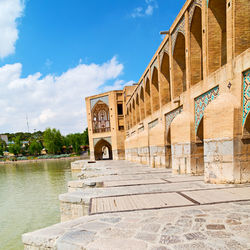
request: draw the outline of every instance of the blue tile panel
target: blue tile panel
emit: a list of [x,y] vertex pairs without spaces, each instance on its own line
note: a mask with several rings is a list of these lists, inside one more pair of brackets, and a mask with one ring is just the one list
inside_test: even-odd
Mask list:
[[197,131],[199,124],[202,119],[203,118],[205,109],[211,101],[212,102],[219,94],[219,86],[216,86],[216,87],[208,91],[200,96],[196,98],[195,99],[195,130],[197,134]]
[[250,110],[250,69],[249,69],[243,73],[243,112],[242,126],[246,125],[245,124],[246,119],[248,114],[249,114]]
[[183,106],[180,107],[172,111],[165,115],[167,116],[165,116],[166,122],[166,131],[168,134],[168,131],[174,118],[183,111]]

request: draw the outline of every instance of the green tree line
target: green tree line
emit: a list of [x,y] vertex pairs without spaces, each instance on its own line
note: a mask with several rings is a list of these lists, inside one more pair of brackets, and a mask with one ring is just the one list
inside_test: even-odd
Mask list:
[[7,151],[16,155],[29,155],[36,156],[41,154],[41,151],[44,147],[48,154],[59,154],[72,153],[79,154],[85,149],[86,149],[89,144],[88,129],[87,129],[82,133],[68,134],[70,135],[63,136],[60,131],[54,128],[48,128],[43,132],[39,131],[32,133],[24,133],[20,132],[13,134],[7,133],[8,139],[12,144],[7,145],[4,141],[0,139],[0,155],[3,155],[4,151]]

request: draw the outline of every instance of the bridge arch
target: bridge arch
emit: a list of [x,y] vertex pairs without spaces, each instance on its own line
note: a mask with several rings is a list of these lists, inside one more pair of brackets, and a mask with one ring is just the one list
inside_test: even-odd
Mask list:
[[151,85],[152,87],[152,99],[153,112],[158,110],[160,108],[159,97],[159,88],[158,73],[158,69],[155,67],[154,67],[152,75]]
[[140,92],[140,112],[141,120],[144,120],[145,116],[144,101],[144,89],[145,88],[141,87]]
[[186,71],[185,44],[185,36],[180,32],[178,32],[174,49],[173,56],[173,82],[174,98],[178,97],[178,96],[186,90]]
[[169,57],[168,53],[164,52],[162,59],[161,65],[160,69],[162,74],[161,75],[161,87],[160,85],[161,91],[161,101],[162,105],[163,105],[167,103],[171,100],[170,87],[170,64]]
[[145,88],[145,95],[146,111],[146,116],[152,115],[151,114],[151,96],[150,85],[149,78],[146,79]]
[[192,19],[190,30],[190,57],[191,85],[193,85],[199,82],[203,79],[203,70],[202,41],[202,25],[201,12],[201,8],[197,6],[196,6],[194,10],[194,13]]
[[110,143],[106,140],[102,138],[96,144],[94,148],[95,161],[96,160],[102,160],[107,159],[111,160],[113,158],[112,153],[112,147]]
[[207,36],[208,42],[208,68],[210,74],[215,71],[227,63],[227,41],[226,18],[226,0],[210,0],[208,4],[208,38]]

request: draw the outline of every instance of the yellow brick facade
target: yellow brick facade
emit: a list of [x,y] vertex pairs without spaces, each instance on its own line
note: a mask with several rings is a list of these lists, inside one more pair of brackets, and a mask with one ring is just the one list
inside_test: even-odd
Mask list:
[[[94,149],[105,144],[96,145],[98,138],[108,138],[112,148],[113,159],[125,159],[156,167],[167,167],[177,174],[204,174],[205,181],[213,183],[241,183],[250,181],[250,100],[250,18],[249,14],[250,2],[245,0],[191,0],[186,2],[168,32],[136,86],[129,86],[120,91],[114,91],[91,97],[86,98],[89,132],[91,156],[97,159]],[[93,114],[91,106],[91,100],[98,98],[108,95],[111,130],[107,132],[93,133]],[[118,102],[123,103],[123,115],[118,115],[117,106]],[[122,125],[125,130],[120,130]]]

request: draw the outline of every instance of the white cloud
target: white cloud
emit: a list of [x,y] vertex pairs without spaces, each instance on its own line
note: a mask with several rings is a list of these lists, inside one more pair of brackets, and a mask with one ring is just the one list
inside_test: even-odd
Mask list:
[[14,53],[15,51],[15,44],[18,38],[17,21],[17,19],[21,17],[24,9],[24,1],[22,0],[0,0],[0,32],[1,36],[0,41],[0,58],[4,58],[9,55]]
[[126,83],[119,79],[123,71],[123,64],[119,63],[115,56],[111,60],[101,64],[80,64],[75,67],[68,70],[59,76],[49,75],[42,76],[39,72],[24,78],[21,77],[22,71],[22,64],[18,63],[0,67],[0,104],[1,108],[0,129],[0,133],[6,132],[23,131],[27,131],[26,113],[28,116],[30,131],[37,130],[43,130],[47,127],[54,127],[60,129],[64,134],[74,132],[82,131],[87,126],[85,106],[85,97],[90,96],[105,91],[116,89],[121,89]]
[[158,5],[156,0],[145,0],[145,5],[146,5],[145,7],[141,7],[141,6],[134,9],[131,15],[131,17],[135,18],[140,17],[150,16],[153,15],[154,9],[158,8]]

